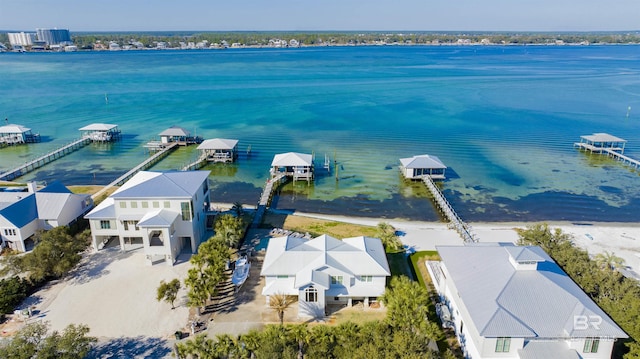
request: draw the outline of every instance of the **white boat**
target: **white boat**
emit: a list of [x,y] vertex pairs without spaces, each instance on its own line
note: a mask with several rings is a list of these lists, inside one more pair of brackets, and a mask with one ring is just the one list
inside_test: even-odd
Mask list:
[[250,268],[251,264],[246,256],[243,256],[236,260],[234,270],[232,276],[232,283],[237,286],[241,286],[246,280],[249,276]]

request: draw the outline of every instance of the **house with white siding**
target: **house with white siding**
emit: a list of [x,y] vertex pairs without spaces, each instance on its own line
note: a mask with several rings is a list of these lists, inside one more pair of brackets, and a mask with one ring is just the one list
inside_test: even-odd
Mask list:
[[206,237],[206,213],[210,204],[208,178],[210,171],[170,171],[162,172],[140,171],[84,217],[89,220],[92,236],[92,244],[95,252],[112,242],[117,242],[123,251],[142,247],[149,265],[164,260],[168,265],[173,265],[183,248],[195,254],[199,245]]
[[265,278],[265,284],[262,293],[266,298],[267,306],[271,295],[282,294],[298,297],[298,317],[325,317],[326,306],[331,304],[351,306],[356,301],[361,301],[366,307],[384,293],[386,281],[390,271],[385,252],[380,239],[369,237],[362,237],[347,238],[340,240],[327,235],[322,235],[311,240],[290,236],[271,238],[267,248],[261,273]]
[[0,236],[2,245],[24,253],[33,247],[32,236],[39,230],[47,230],[60,226],[65,226],[71,224],[88,212],[94,206],[89,194],[75,194],[59,182],[55,181],[38,191],[35,182],[30,182],[24,190],[13,188],[9,191],[0,192]]
[[538,246],[516,246],[509,244],[486,243],[477,245],[457,246],[436,246],[442,261],[427,261],[427,268],[441,301],[446,308],[447,319],[451,321],[466,358],[511,358],[526,359],[539,358],[570,359],[610,358],[615,340],[629,336]]

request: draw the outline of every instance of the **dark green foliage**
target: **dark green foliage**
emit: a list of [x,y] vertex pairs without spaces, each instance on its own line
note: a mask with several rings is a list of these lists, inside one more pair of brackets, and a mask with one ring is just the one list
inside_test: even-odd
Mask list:
[[[545,224],[538,224],[519,231],[520,245],[537,245],[543,248],[572,279],[630,336],[630,338],[626,343],[629,351],[623,358],[640,358],[640,346],[637,342],[640,338],[640,286],[637,281],[624,277],[609,264],[616,258],[607,258],[608,265],[603,265],[600,259],[592,260],[586,251],[575,246],[572,242],[570,236],[557,229],[553,231]],[[613,357],[622,357],[618,343],[617,342]]]
[[214,238],[222,239],[229,247],[236,247],[244,237],[246,225],[242,216],[235,216],[227,214],[220,216],[217,218],[214,226],[215,232]]
[[402,249],[402,244],[398,238],[396,234],[396,229],[391,225],[384,222],[380,222],[377,227],[377,236],[381,241],[384,247],[387,252],[396,252]]
[[84,231],[79,233],[74,236],[70,235],[67,227],[57,227],[46,232],[42,231],[37,232],[34,239],[36,246],[32,251],[20,256],[11,256],[4,260],[7,271],[15,274],[27,272],[32,282],[40,282],[51,279],[63,277],[65,275],[78,264],[81,259],[81,252],[85,250],[89,243],[89,231]]
[[214,236],[200,245],[199,252],[191,257],[192,268],[188,269],[188,274],[185,283],[188,289],[189,305],[199,308],[205,306],[207,300],[216,294],[216,286],[220,283],[225,280],[225,268],[226,264],[230,259],[231,254],[229,248],[223,238]]
[[32,288],[31,283],[26,279],[16,276],[9,278],[0,280],[0,313],[11,313],[17,305],[21,303],[29,294]]
[[157,295],[156,299],[159,301],[163,300],[171,304],[173,310],[175,307],[174,302],[177,297],[178,292],[181,287],[180,279],[174,279],[168,283],[161,281],[159,286],[157,289]]
[[61,333],[55,331],[47,336],[48,323],[38,322],[27,325],[22,329],[9,341],[3,343],[0,347],[0,357],[7,359],[43,359],[47,358],[80,359],[84,358],[89,352],[92,346],[98,339],[87,336],[89,329],[86,325],[70,325]]

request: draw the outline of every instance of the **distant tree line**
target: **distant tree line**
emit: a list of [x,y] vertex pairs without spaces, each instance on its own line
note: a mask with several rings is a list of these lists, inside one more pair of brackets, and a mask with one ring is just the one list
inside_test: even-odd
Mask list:
[[625,277],[615,269],[620,263],[620,259],[609,253],[591,258],[586,250],[577,247],[573,244],[571,236],[558,229],[553,231],[545,224],[538,224],[519,231],[521,245],[537,245],[544,249],[571,278],[630,336],[627,341],[618,341],[614,349],[613,358],[635,359],[640,358],[640,286],[639,281]]
[[391,44],[451,44],[456,43],[460,40],[467,40],[472,43],[479,43],[483,41],[494,44],[554,44],[559,41],[566,43],[617,44],[640,43],[640,32],[557,33],[544,32],[540,33],[500,32],[496,33],[458,32],[412,32],[400,33],[378,32],[202,32],[194,33],[182,32],[134,32],[130,33],[72,33],[72,39],[78,48],[87,49],[92,49],[95,43],[100,42],[107,44],[112,41],[122,45],[138,42],[147,48],[155,47],[158,42],[168,43],[172,47],[177,47],[180,42],[192,42],[196,43],[206,41],[210,44],[237,43],[246,46],[267,46],[270,40],[277,39],[288,40],[295,39],[302,46],[333,45],[363,45],[384,43]]

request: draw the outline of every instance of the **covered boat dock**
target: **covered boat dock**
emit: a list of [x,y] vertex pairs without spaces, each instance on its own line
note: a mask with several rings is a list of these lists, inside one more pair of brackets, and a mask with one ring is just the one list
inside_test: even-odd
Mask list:
[[82,137],[88,137],[91,141],[96,142],[106,142],[117,141],[121,137],[121,132],[115,124],[94,123],[79,129],[82,133]]
[[419,155],[408,158],[400,159],[401,164],[400,169],[404,177],[408,179],[422,179],[425,177],[429,177],[432,179],[436,179],[445,180],[445,171],[447,167],[438,157],[426,154],[423,155]]
[[202,153],[201,158],[205,158],[209,162],[234,162],[238,156],[238,140],[232,139],[226,139],[216,138],[214,139],[209,139],[202,142],[197,148]]
[[7,124],[4,126],[0,126],[0,146],[9,145],[13,145],[29,143],[33,143],[40,142],[40,138],[39,134],[33,134],[30,128],[27,128],[21,125],[11,124]]
[[289,153],[276,154],[272,162],[270,172],[272,178],[283,174],[287,177],[291,177],[294,181],[301,180],[305,180],[309,182],[313,179],[314,170],[313,161],[313,156],[310,154],[304,154],[292,152],[287,152]]

